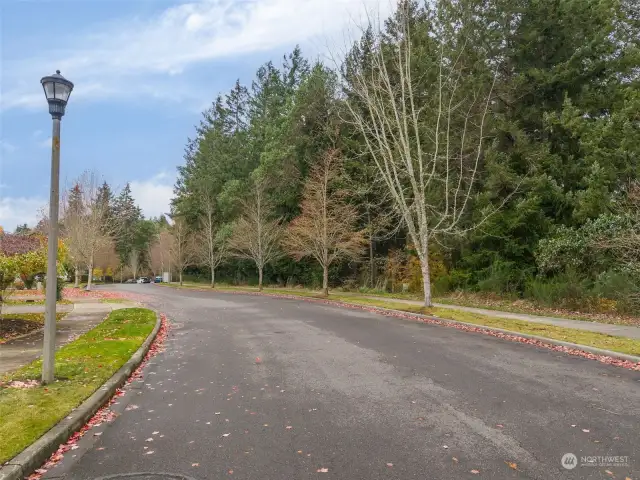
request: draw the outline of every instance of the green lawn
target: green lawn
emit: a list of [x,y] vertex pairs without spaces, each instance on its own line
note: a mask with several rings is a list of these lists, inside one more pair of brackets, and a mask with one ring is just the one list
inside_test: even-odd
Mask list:
[[14,380],[21,381],[40,378],[41,366],[40,360],[0,378],[0,410],[0,464],[10,459],[36,440],[95,391],[127,361],[145,340],[155,326],[157,316],[151,310],[136,308],[113,311],[105,321],[73,342],[62,347],[56,354],[56,376],[59,380],[49,386],[24,389],[9,388],[5,385]]
[[[470,323],[482,326],[499,328],[515,332],[534,335],[627,354],[640,356],[640,340],[592,332],[521,320],[515,320],[478,314],[457,310],[433,307],[428,309],[422,306],[396,302],[391,298],[369,299],[358,294],[337,292],[330,294],[328,300],[332,300],[361,305],[367,305],[409,312],[435,316],[442,318]],[[270,294],[280,294],[313,298],[322,298],[319,292],[297,289],[264,288],[263,293]],[[229,286],[222,285],[215,288],[221,291],[234,291],[257,292],[257,288]],[[204,284],[186,283],[180,288],[197,288],[208,289]],[[168,285],[174,287],[179,285]]]

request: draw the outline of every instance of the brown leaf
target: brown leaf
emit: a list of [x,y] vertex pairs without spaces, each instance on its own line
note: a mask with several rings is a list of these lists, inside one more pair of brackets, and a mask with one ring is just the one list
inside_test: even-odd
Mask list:
[[458,463],[458,459],[456,457],[452,457],[452,460],[454,463]]
[[504,462],[511,468],[515,470],[519,470],[517,468],[517,463],[513,462]]

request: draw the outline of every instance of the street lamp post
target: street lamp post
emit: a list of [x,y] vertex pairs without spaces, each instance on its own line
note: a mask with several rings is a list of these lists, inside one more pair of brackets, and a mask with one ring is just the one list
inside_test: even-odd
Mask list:
[[65,108],[74,84],[61,76],[59,69],[55,74],[42,78],[41,81],[53,121],[52,141],[51,176],[48,246],[48,261],[46,275],[45,328],[44,332],[43,351],[42,384],[54,382],[55,360],[56,313],[57,291],[57,265],[58,231],[59,191],[60,141],[60,129],[61,119],[65,112]]

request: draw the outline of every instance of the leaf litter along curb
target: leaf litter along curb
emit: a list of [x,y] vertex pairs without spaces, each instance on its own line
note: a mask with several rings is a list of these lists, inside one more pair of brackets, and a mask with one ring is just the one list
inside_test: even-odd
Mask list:
[[[286,299],[302,300],[312,303],[319,303],[346,308],[357,309],[387,316],[406,319],[423,323],[453,328],[463,331],[483,334],[510,341],[531,345],[550,350],[601,362],[605,364],[637,371],[640,371],[640,362],[636,363],[605,355],[598,355],[576,348],[572,348],[523,337],[516,334],[508,334],[488,329],[491,327],[465,325],[435,318],[425,318],[408,312],[392,311],[370,306],[325,299],[307,297],[303,296],[257,292],[233,291],[229,290],[222,293],[228,294],[241,295],[264,296]],[[203,289],[196,289],[203,291],[211,291]]]
[[27,477],[27,480],[38,480],[49,470],[62,461],[66,452],[77,449],[76,443],[91,429],[113,421],[118,415],[109,408],[128,391],[127,387],[135,380],[142,378],[142,371],[145,367],[150,359],[165,350],[164,344],[168,336],[170,326],[165,314],[160,314],[161,321],[161,325],[155,338],[139,366],[130,375],[122,388],[118,388],[109,401],[94,414],[80,430],[76,432],[50,456],[48,460],[39,468],[34,473]]

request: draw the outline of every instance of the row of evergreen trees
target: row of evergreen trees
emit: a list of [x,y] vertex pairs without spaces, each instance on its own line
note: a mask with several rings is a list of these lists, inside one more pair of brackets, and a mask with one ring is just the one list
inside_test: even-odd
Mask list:
[[[598,262],[580,262],[584,251],[564,248],[567,238],[585,238],[595,222],[601,226],[599,238],[614,233],[606,228],[608,215],[628,218],[628,194],[638,179],[640,155],[640,14],[633,0],[460,0],[422,3],[402,1],[397,14],[386,21],[380,33],[370,25],[339,66],[307,61],[298,47],[284,58],[281,66],[269,62],[260,67],[248,88],[238,81],[230,92],[215,99],[187,144],[175,189],[174,210],[195,227],[202,210],[202,198],[215,199],[216,219],[220,225],[233,224],[240,214],[238,206],[250,189],[250,178],[268,177],[275,216],[288,223],[299,214],[303,186],[311,167],[330,149],[338,149],[344,157],[351,202],[356,206],[370,245],[361,261],[333,265],[330,283],[389,287],[376,280],[390,277],[389,264],[398,251],[413,253],[405,222],[382,179],[361,130],[350,121],[347,105],[356,86],[350,72],[370,66],[373,50],[396,49],[398,42],[411,41],[409,64],[417,88],[414,98],[417,110],[433,106],[433,85],[441,80],[439,66],[460,62],[460,86],[468,91],[491,84],[491,94],[478,171],[469,202],[456,235],[435,235],[431,241],[432,279],[438,292],[459,288],[538,297],[550,301],[594,295],[612,297],[634,291],[639,283],[632,265],[623,266],[614,255],[594,254]],[[321,273],[313,263],[282,257],[264,271],[268,282],[318,284]],[[242,281],[254,276],[251,265],[234,260],[226,266],[226,275]],[[400,90],[402,81],[390,62],[389,78]],[[410,39],[399,34],[402,25],[409,25]],[[445,45],[457,54],[446,58]],[[428,135],[428,119],[419,135]],[[627,229],[638,229],[638,225],[626,221]],[[435,38],[442,49],[433,49]]]

